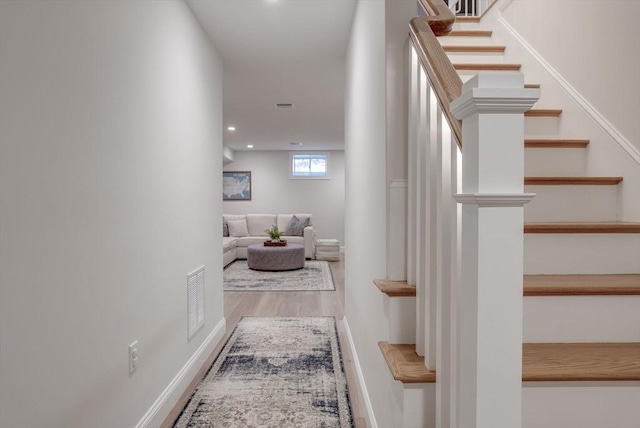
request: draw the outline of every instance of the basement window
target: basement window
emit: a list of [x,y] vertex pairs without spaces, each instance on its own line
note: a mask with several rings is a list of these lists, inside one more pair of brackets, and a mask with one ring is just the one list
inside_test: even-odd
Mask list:
[[330,154],[327,152],[290,152],[290,179],[330,179]]

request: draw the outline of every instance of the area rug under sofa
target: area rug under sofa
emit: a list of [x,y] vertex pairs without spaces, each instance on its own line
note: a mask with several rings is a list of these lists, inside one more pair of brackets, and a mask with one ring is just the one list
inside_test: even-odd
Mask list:
[[223,274],[224,291],[316,291],[335,290],[335,288],[329,263],[325,261],[307,260],[303,269],[288,271],[258,271],[247,268],[247,260],[237,260],[224,269]]

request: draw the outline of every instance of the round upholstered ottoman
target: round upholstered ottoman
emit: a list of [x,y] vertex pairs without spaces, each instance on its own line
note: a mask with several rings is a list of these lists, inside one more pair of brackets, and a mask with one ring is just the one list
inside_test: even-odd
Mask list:
[[247,264],[250,269],[268,271],[279,271],[300,269],[304,267],[305,261],[305,255],[304,246],[297,244],[287,244],[286,246],[278,247],[265,246],[262,244],[254,244],[247,247]]

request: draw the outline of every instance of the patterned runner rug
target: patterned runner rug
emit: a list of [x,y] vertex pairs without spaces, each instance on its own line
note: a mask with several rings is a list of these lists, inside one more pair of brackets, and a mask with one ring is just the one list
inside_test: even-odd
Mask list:
[[331,272],[328,262],[324,261],[306,260],[304,268],[298,270],[274,272],[266,271],[257,271],[247,268],[247,260],[237,260],[224,269],[223,274],[225,291],[312,291],[335,290]]
[[299,318],[281,317],[243,317],[204,378],[199,384],[174,426],[176,428],[233,427],[332,427],[341,428],[354,426],[338,340],[335,319],[331,317],[303,317]]

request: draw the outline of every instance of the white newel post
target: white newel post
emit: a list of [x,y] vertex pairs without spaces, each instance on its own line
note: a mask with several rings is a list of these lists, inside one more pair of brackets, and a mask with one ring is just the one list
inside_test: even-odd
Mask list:
[[524,89],[523,76],[519,73],[508,74],[482,73],[464,84],[461,97],[449,105],[453,114],[463,121],[463,164],[462,193],[453,196],[462,205],[461,290],[459,308],[458,389],[457,405],[459,426],[467,428],[521,428],[523,281],[523,207],[535,194],[524,194],[524,113],[539,99],[539,89]]

